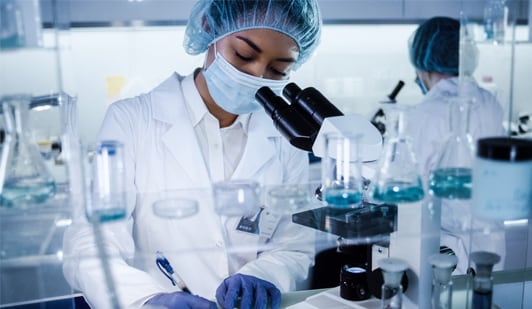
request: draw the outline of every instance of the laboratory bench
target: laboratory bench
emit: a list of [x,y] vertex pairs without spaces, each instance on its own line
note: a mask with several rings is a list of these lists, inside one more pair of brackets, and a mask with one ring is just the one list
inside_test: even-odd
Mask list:
[[[37,308],[74,308],[83,309],[88,308],[80,293],[71,289],[62,274],[62,239],[65,228],[71,223],[71,210],[69,197],[60,186],[57,195],[50,201],[35,207],[29,207],[18,209],[0,207],[0,225],[2,233],[0,235],[0,308],[32,309]],[[372,206],[363,212],[345,215],[344,211],[326,209],[319,206],[315,208],[302,211],[293,216],[293,221],[317,230],[331,231],[348,238],[354,236],[364,236],[365,231],[361,229],[349,229],[351,225],[372,223],[379,233],[383,231],[389,233],[395,229],[393,216],[397,212],[393,205],[381,206]],[[494,302],[501,308],[532,308],[532,268],[522,268],[498,272],[494,272]],[[308,289],[283,294],[282,308],[311,308],[310,303],[319,301],[341,303],[347,308],[363,308],[360,303],[348,301],[339,297],[338,289],[334,279],[323,287],[307,286]],[[454,300],[457,309],[463,306],[467,289],[466,276],[454,276]],[[325,304],[322,308],[335,308]],[[371,309],[378,300],[374,299]],[[365,303],[371,304],[372,300]]]

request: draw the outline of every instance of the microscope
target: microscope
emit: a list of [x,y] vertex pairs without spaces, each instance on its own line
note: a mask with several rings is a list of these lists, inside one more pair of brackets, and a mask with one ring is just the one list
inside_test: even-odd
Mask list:
[[[404,204],[375,204],[364,201],[360,208],[337,209],[326,206],[293,214],[292,222],[339,236],[337,251],[346,253],[349,257],[355,259],[372,273],[377,269],[379,260],[390,257],[400,258],[409,263],[409,269],[406,273],[408,280],[408,290],[404,293],[407,299],[404,304],[405,308],[419,308],[430,307],[431,283],[431,269],[428,260],[429,256],[439,251],[439,237],[440,219],[439,204],[428,207],[421,202]],[[256,94],[256,98],[271,118],[279,132],[295,147],[312,153],[316,156],[323,158],[329,154],[324,153],[323,138],[330,133],[336,133],[343,136],[354,133],[360,134],[358,159],[364,163],[376,162],[381,155],[382,145],[382,136],[379,130],[366,118],[357,114],[345,115],[316,89],[312,87],[302,89],[294,83],[289,83],[282,91],[282,97],[276,94],[269,87],[261,87]],[[369,291],[378,298],[380,294],[380,285],[369,275]],[[335,275],[336,285],[339,277]]]

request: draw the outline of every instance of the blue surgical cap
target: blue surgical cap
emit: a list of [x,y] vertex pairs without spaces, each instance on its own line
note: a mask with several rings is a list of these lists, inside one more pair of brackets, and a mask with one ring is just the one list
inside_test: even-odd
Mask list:
[[455,74],[459,74],[459,53],[460,25],[459,21],[448,17],[433,17],[423,23],[418,27],[410,44],[409,48],[410,60],[414,67],[420,71],[444,73]]
[[232,33],[249,29],[263,28],[275,30],[285,34],[294,39],[299,48],[299,55],[294,68],[296,68],[308,59],[319,43],[322,23],[320,12],[316,0],[199,0],[193,8],[188,21],[185,34],[184,45],[186,52],[193,55],[199,54],[207,50],[210,44]]

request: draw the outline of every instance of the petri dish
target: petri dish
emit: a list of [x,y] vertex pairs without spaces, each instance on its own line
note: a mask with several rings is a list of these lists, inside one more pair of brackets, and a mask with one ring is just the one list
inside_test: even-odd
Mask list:
[[181,219],[195,215],[198,211],[199,207],[197,201],[193,199],[179,198],[168,198],[159,200],[153,203],[153,210],[155,214],[159,217],[169,219]]

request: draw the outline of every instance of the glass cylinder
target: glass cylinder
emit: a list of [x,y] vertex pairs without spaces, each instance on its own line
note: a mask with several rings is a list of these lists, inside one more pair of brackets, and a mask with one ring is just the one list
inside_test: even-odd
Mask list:
[[2,100],[2,108],[5,131],[5,136],[2,151],[0,167],[1,190],[0,205],[4,207],[24,207],[44,202],[55,194],[55,181],[48,170],[40,153],[36,145],[32,140],[28,119],[31,96],[20,96],[4,97]]
[[408,264],[403,260],[396,258],[386,258],[379,261],[379,265],[382,271],[384,282],[381,288],[381,309],[398,309],[402,308],[403,288],[401,284],[401,280],[405,272],[408,268]]
[[333,133],[325,135],[325,156],[322,162],[322,200],[329,206],[335,208],[355,208],[361,206],[362,198],[362,179],[358,151],[358,145],[361,135],[343,135]]
[[432,309],[452,309],[452,287],[453,285],[451,276],[457,264],[457,260],[456,256],[447,254],[438,254],[430,257],[429,261],[432,266],[433,273],[432,296]]
[[429,186],[431,193],[437,197],[451,199],[471,199],[472,180],[473,148],[472,138],[469,132],[469,114],[471,101],[463,98],[453,98],[448,101],[449,107],[449,116],[450,134],[443,145],[439,154],[435,168],[431,171],[429,181]]
[[388,118],[387,131],[383,153],[381,157],[379,168],[375,177],[371,184],[371,190],[373,199],[386,203],[401,203],[416,202],[424,199],[424,191],[421,179],[410,141],[410,137],[406,133],[406,120],[408,107],[395,104],[389,106],[385,109]]
[[86,214],[90,222],[103,222],[112,221],[125,218],[126,213],[126,205],[127,201],[125,172],[124,161],[124,147],[121,142],[109,140],[111,141],[103,141],[90,146],[87,153],[87,157],[85,173],[86,183]]

